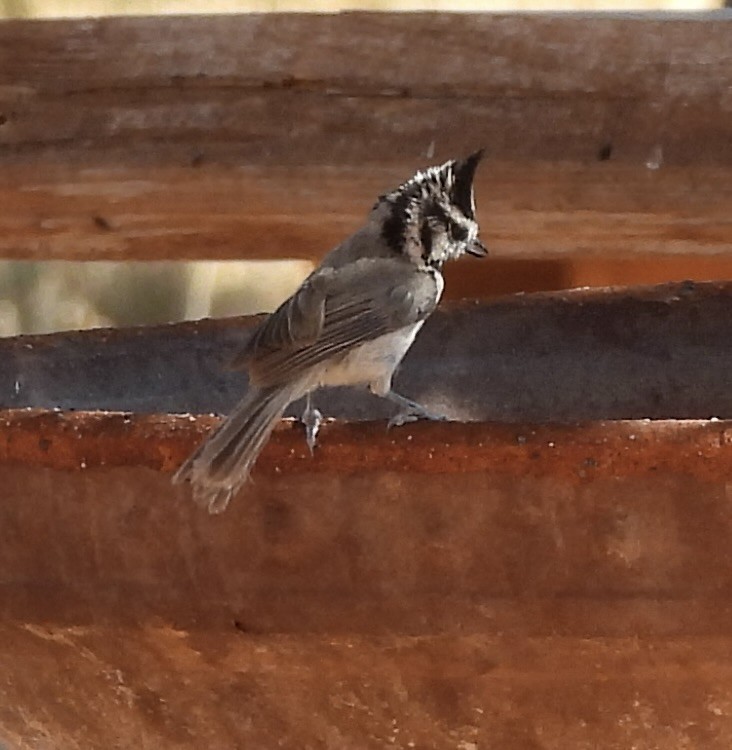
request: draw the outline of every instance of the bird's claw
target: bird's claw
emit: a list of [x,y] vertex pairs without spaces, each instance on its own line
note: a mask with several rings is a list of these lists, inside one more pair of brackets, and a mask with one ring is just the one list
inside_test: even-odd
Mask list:
[[317,436],[323,419],[322,414],[318,409],[310,408],[303,414],[302,421],[305,427],[306,442],[312,456],[314,449],[317,443]]
[[390,419],[387,424],[387,429],[404,425],[405,424],[420,420],[439,421],[448,421],[444,415],[434,413],[416,404],[412,404],[411,406],[399,412]]

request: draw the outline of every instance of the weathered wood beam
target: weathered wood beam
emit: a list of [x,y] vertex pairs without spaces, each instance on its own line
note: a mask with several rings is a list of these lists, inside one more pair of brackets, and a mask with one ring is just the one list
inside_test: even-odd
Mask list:
[[299,14],[6,22],[0,25],[0,79],[3,89],[2,145],[13,155],[48,147],[75,154],[77,162],[96,160],[130,162],[130,152],[140,160],[168,162],[173,155],[223,144],[228,154],[255,164],[401,164],[422,158],[431,144],[443,154],[481,142],[498,158],[646,161],[656,146],[665,146],[665,164],[731,164],[732,146],[723,114],[730,110],[730,15],[673,17],[558,15],[391,14],[350,13],[321,15]]
[[659,16],[374,14],[254,15],[233,17],[147,18],[36,22],[12,21],[0,25],[0,256],[20,258],[218,258],[317,257],[359,225],[375,196],[424,165],[485,145],[489,153],[477,184],[483,233],[497,255],[530,257],[588,253],[716,253],[729,251],[732,235],[732,143],[729,136],[732,26],[730,14],[663,18]]
[[[0,255],[7,258],[124,260],[128,259],[269,258],[317,258],[360,226],[375,196],[409,176],[412,168],[243,167],[235,171],[225,167],[145,169],[101,168],[92,170],[7,166],[0,190]],[[552,258],[582,255],[625,257],[641,254],[719,254],[732,249],[732,171],[719,168],[670,169],[651,173],[641,167],[550,164],[526,165],[487,163],[476,187],[483,238],[496,257]]]

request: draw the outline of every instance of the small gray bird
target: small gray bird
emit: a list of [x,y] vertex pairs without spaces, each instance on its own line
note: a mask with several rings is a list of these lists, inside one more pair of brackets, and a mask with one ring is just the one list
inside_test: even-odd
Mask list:
[[304,419],[309,448],[314,446],[321,414],[310,406],[310,392],[322,386],[367,386],[371,392],[399,404],[400,412],[389,424],[400,424],[420,418],[440,418],[391,390],[392,376],[424,322],[438,304],[445,284],[440,270],[445,261],[467,253],[480,257],[488,254],[478,237],[473,187],[474,174],[483,152],[478,151],[464,160],[456,160],[420,171],[397,189],[380,197],[362,228],[330,252],[293,295],[257,327],[233,363],[234,368],[248,369],[250,388],[233,411],[174,474],[174,483],[191,480],[195,501],[213,513],[220,513],[247,479],[257,457],[290,402],[308,396]]

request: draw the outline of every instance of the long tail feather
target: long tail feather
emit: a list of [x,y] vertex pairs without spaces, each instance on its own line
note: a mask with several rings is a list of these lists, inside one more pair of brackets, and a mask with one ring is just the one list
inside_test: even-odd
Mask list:
[[215,515],[225,510],[231,498],[248,479],[251,468],[289,403],[303,395],[298,383],[262,389],[251,388],[229,416],[216,428],[178,470],[173,477],[173,483],[181,483],[188,479],[192,483],[194,501]]

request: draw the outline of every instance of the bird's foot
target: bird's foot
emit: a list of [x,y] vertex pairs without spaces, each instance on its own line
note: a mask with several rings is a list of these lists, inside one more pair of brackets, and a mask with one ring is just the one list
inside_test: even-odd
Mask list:
[[305,426],[306,442],[312,456],[314,449],[317,443],[317,437],[323,418],[322,413],[311,405],[308,397],[306,408],[301,418],[302,423]]
[[396,393],[390,392],[387,396],[387,398],[400,406],[400,411],[389,420],[387,427],[390,428],[402,425],[422,419],[432,421],[447,421],[447,418],[443,415],[435,413],[423,407],[419,404]]

